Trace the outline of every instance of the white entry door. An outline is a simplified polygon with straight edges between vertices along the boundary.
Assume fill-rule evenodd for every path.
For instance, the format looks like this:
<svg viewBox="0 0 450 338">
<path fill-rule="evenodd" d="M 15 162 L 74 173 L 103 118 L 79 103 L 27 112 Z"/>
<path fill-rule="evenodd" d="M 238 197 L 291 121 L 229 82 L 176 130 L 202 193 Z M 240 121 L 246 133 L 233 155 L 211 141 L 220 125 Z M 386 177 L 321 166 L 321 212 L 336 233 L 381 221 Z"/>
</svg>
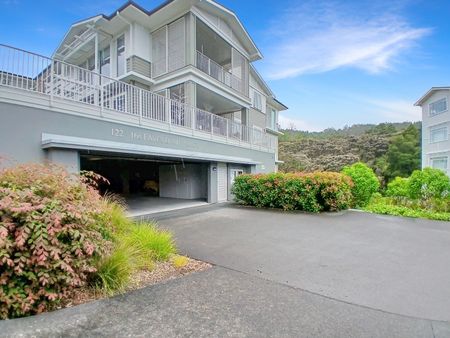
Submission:
<svg viewBox="0 0 450 338">
<path fill-rule="evenodd" d="M 218 163 L 217 169 L 218 181 L 218 202 L 222 202 L 227 201 L 228 191 L 228 181 L 227 168 L 227 164 L 225 163 Z"/>
</svg>

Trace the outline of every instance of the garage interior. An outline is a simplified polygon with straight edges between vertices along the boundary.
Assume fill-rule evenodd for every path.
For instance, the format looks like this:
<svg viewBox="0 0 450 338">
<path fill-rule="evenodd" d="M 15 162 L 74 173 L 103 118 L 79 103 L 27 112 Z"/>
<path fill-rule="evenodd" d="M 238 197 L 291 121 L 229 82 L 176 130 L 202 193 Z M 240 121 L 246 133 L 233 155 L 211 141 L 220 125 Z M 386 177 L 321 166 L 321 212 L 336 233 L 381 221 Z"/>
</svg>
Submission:
<svg viewBox="0 0 450 338">
<path fill-rule="evenodd" d="M 80 169 L 86 171 L 92 171 L 106 178 L 110 183 L 100 183 L 99 189 L 102 194 L 115 194 L 123 197 L 128 207 L 129 216 L 135 216 L 178 209 L 207 204 L 208 194 L 208 162 L 199 162 L 191 161 L 187 162 L 182 159 L 177 159 L 150 157 L 136 157 L 124 155 L 95 153 L 80 153 Z"/>
</svg>

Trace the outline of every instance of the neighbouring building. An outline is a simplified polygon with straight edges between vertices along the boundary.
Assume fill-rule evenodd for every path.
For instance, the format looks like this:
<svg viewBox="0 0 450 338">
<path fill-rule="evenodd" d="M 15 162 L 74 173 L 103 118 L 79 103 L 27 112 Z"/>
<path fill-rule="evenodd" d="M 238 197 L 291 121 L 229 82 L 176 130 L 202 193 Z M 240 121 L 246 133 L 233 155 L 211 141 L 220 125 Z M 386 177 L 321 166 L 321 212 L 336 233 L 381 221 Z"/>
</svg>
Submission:
<svg viewBox="0 0 450 338">
<path fill-rule="evenodd" d="M 151 10 L 147 10 L 130 1 L 110 15 L 99 15 L 73 24 L 51 58 L 0 44 L 0 155 L 10 160 L 1 163 L 50 161 L 65 164 L 71 171 L 94 170 L 109 179 L 111 191 L 130 195 L 152 190 L 157 196 L 187 199 L 204 199 L 213 203 L 230 199 L 233 179 L 242 173 L 276 172 L 278 160 L 278 112 L 287 109 L 276 97 L 252 65 L 254 61 L 262 59 L 262 55 L 236 15 L 230 10 L 211 0 L 170 0 Z"/>
<path fill-rule="evenodd" d="M 449 175 L 450 173 L 449 167 L 450 145 L 449 135 L 450 125 L 450 113 L 448 108 L 448 104 L 450 97 L 450 87 L 433 87 L 421 98 L 414 105 L 422 107 L 422 168 L 427 167 L 431 167 L 443 170 Z"/>
</svg>

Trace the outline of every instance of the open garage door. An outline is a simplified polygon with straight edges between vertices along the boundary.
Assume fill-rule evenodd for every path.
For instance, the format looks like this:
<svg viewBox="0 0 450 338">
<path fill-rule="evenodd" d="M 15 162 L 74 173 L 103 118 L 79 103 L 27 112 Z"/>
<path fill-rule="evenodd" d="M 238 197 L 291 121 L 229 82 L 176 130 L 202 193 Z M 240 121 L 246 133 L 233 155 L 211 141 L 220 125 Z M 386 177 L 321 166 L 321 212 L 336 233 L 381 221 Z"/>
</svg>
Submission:
<svg viewBox="0 0 450 338">
<path fill-rule="evenodd" d="M 206 203 L 208 196 L 208 162 L 192 162 L 186 163 L 181 160 L 175 160 L 160 158 L 136 158 L 125 156 L 101 154 L 81 154 L 80 159 L 80 170 L 92 171 L 101 175 L 108 180 L 110 184 L 101 184 L 100 189 L 102 194 L 113 193 L 123 197 L 131 210 L 138 208 L 149 210 L 152 206 L 159 209 L 163 208 L 165 212 L 171 204 L 177 209 L 184 204 L 192 207 L 192 201 L 202 201 Z"/>
</svg>

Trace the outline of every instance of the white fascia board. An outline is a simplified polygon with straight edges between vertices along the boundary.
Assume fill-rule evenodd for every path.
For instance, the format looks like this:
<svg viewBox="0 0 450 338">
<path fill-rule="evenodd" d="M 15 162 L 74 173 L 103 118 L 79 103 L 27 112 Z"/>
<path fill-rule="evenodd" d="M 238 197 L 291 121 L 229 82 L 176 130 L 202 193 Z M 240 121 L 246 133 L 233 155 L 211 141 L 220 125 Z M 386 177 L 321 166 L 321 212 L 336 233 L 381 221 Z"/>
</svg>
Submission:
<svg viewBox="0 0 450 338">
<path fill-rule="evenodd" d="M 129 154 L 153 156 L 168 158 L 180 158 L 198 160 L 224 162 L 244 164 L 260 164 L 260 162 L 256 162 L 251 159 L 231 156 L 223 156 L 214 154 L 188 151 L 144 145 L 118 142 L 61 135 L 42 133 L 42 149 L 58 148 L 69 149 L 86 150 Z"/>
<path fill-rule="evenodd" d="M 450 90 L 450 87 L 433 87 L 425 93 L 414 105 L 415 106 L 421 106 L 426 99 L 428 99 L 429 96 L 435 92 L 443 90 Z"/>
</svg>

